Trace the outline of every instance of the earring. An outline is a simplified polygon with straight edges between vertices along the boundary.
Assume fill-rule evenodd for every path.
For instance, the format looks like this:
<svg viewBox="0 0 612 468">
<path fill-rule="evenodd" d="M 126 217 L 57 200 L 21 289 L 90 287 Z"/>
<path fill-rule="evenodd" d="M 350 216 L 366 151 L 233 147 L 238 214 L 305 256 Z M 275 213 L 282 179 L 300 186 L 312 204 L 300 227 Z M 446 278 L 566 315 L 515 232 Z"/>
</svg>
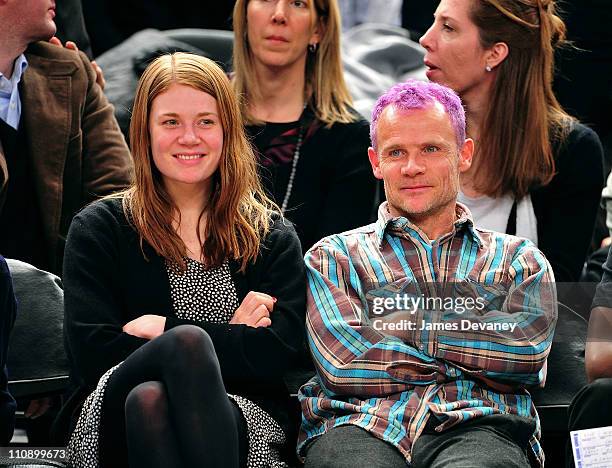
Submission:
<svg viewBox="0 0 612 468">
<path fill-rule="evenodd" d="M 487 72 L 491 72 L 492 71 L 492 67 L 490 65 L 486 65 L 485 69 Z"/>
<path fill-rule="evenodd" d="M 315 53 L 317 51 L 318 43 L 313 43 L 308 45 L 308 51 L 311 53 Z"/>
</svg>

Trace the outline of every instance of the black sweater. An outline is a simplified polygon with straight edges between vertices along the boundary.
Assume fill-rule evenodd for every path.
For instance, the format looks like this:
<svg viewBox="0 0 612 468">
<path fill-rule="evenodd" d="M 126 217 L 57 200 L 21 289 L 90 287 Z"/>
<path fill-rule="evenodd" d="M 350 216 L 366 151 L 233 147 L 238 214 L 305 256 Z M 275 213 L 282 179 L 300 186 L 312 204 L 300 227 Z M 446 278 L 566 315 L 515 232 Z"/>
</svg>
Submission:
<svg viewBox="0 0 612 468">
<path fill-rule="evenodd" d="M 555 148 L 556 174 L 549 184 L 530 192 L 537 222 L 538 238 L 538 247 L 545 255 L 551 264 L 556 282 L 575 282 L 579 279 L 591 240 L 602 189 L 604 185 L 603 160 L 603 149 L 597 134 L 583 124 L 575 124 L 570 134 L 560 147 Z"/>
<path fill-rule="evenodd" d="M 128 223 L 119 200 L 102 200 L 87 207 L 74 218 L 69 231 L 64 263 L 65 309 L 65 331 L 67 350 L 73 365 L 73 379 L 78 386 L 78 397 L 70 400 L 80 401 L 95 387 L 100 376 L 110 368 L 127 357 L 148 340 L 130 335 L 121 331 L 124 324 L 144 314 L 167 316 L 166 330 L 182 324 L 195 324 L 205 330 L 213 341 L 227 391 L 245 396 L 256 402 L 283 425 L 288 392 L 281 378 L 301 349 L 304 337 L 306 287 L 305 270 L 299 242 L 293 228 L 286 221 L 276 220 L 262 247 L 257 261 L 249 266 L 244 274 L 239 273 L 237 263 L 230 261 L 230 268 L 240 302 L 252 290 L 269 294 L 277 298 L 271 318 L 272 326 L 265 328 L 253 328 L 248 326 L 189 321 L 177 318 L 174 313 L 164 259 L 155 253 L 148 244 L 144 244 L 145 259 L 141 250 L 137 233 Z"/>
<path fill-rule="evenodd" d="M 368 224 L 376 219 L 376 209 L 380 201 L 378 197 L 379 184 L 373 175 L 368 156 L 368 149 L 370 142 L 368 122 L 360 118 L 350 123 L 335 123 L 329 129 L 321 122 L 315 119 L 310 109 L 306 109 L 302 118 L 309 122 L 305 132 L 288 205 L 286 217 L 294 223 L 304 252 L 324 237 Z M 280 207 L 286 194 L 292 166 L 296 140 L 300 121 L 286 123 L 268 123 L 262 126 L 247 126 L 247 131 L 253 140 L 260 163 L 259 170 L 263 185 Z"/>
</svg>

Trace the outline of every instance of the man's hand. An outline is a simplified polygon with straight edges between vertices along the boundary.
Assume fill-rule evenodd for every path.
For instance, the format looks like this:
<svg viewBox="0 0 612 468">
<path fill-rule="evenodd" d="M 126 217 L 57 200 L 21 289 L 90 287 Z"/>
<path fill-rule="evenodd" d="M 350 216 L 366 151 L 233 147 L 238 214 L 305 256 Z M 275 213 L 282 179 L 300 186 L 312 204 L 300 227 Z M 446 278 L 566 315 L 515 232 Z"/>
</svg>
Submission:
<svg viewBox="0 0 612 468">
<path fill-rule="evenodd" d="M 273 310 L 276 298 L 261 292 L 250 291 L 246 296 L 239 307 L 235 312 L 229 324 L 242 324 L 257 328 L 258 327 L 267 327 L 271 325 L 270 314 Z"/>
<path fill-rule="evenodd" d="M 153 339 L 159 336 L 164 332 L 166 317 L 155 315 L 144 315 L 129 322 L 123 326 L 123 331 L 128 334 L 147 339 Z"/>
<path fill-rule="evenodd" d="M 98 65 L 95 61 L 91 61 L 91 64 L 96 74 L 96 81 L 101 88 L 104 89 L 106 84 L 102 69 Z M 75 42 L 70 41 L 66 41 L 65 48 L 78 52 L 78 48 Z M 61 47 L 65 47 L 58 38 L 55 36 L 48 41 L 52 44 Z"/>
</svg>

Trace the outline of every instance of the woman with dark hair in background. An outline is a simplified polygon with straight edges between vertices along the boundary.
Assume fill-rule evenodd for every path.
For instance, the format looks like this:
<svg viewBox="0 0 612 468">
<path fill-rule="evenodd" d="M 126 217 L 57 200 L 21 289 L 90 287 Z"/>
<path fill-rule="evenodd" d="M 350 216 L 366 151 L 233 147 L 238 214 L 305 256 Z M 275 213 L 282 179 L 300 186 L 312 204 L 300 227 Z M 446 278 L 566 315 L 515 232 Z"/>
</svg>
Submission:
<svg viewBox="0 0 612 468">
<path fill-rule="evenodd" d="M 596 134 L 564 111 L 552 91 L 555 47 L 564 42 L 565 26 L 556 13 L 554 0 L 442 0 L 436 11 L 434 23 L 419 42 L 426 50 L 425 62 L 428 79 L 451 87 L 461 96 L 467 111 L 468 134 L 477 144 L 472 168 L 462 176 L 459 200 L 469 207 L 477 224 L 481 227 L 529 238 L 541 249 L 551 263 L 557 281 L 578 281 L 590 243 L 603 182 L 602 146 Z"/>
<path fill-rule="evenodd" d="M 341 232 L 370 222 L 375 214 L 377 183 L 370 170 L 367 155 L 369 144 L 368 123 L 351 108 L 352 100 L 343 77 L 340 44 L 340 19 L 336 0 L 238 0 L 235 5 L 233 19 L 234 27 L 233 86 L 242 99 L 241 105 L 248 124 L 247 129 L 258 152 L 262 181 L 287 218 L 294 222 L 304 251 L 326 235 Z"/>
<path fill-rule="evenodd" d="M 89 205 L 74 218 L 69 232 L 64 263 L 66 341 L 73 366 L 73 380 L 80 386 L 71 401 L 85 401 L 69 446 L 71 467 L 141 467 L 205 466 L 209 467 L 281 466 L 280 451 L 293 451 L 295 429 L 288 424 L 288 393 L 281 377 L 300 349 L 304 333 L 305 277 L 299 241 L 292 227 L 280 216 L 274 203 L 266 197 L 257 177 L 255 157 L 245 135 L 239 107 L 232 88 L 223 71 L 210 60 L 195 55 L 178 53 L 157 58 L 145 71 L 137 88 L 130 131 L 136 179 L 128 190 Z"/>
</svg>

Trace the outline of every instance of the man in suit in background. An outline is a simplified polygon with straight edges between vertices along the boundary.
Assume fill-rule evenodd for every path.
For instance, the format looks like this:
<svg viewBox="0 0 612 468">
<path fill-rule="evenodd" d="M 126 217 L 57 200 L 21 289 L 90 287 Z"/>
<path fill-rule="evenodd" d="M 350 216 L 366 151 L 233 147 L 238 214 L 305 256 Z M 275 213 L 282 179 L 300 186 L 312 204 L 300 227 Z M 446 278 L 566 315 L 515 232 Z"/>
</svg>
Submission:
<svg viewBox="0 0 612 468">
<path fill-rule="evenodd" d="M 72 217 L 82 207 L 96 198 L 124 188 L 130 181 L 132 164 L 128 148 L 115 120 L 113 110 L 96 81 L 96 76 L 85 54 L 46 43 L 56 33 L 54 0 L 0 0 L 0 227 L 0 255 L 24 261 L 42 269 L 61 275 L 65 239 Z M 34 419 L 45 413 L 49 405 L 49 398 L 30 402 L 25 415 Z M 42 438 L 30 436 L 30 443 L 45 444 L 48 424 L 43 424 Z"/>
<path fill-rule="evenodd" d="M 125 187 L 130 178 L 131 162 L 128 148 L 115 120 L 112 107 L 97 84 L 95 74 L 85 55 L 40 41 L 46 41 L 56 33 L 54 0 L 0 0 L 0 225 L 4 226 L 0 234 L 0 253 L 32 264 L 60 275 L 65 237 L 72 217 L 81 207 L 96 198 Z"/>
</svg>

